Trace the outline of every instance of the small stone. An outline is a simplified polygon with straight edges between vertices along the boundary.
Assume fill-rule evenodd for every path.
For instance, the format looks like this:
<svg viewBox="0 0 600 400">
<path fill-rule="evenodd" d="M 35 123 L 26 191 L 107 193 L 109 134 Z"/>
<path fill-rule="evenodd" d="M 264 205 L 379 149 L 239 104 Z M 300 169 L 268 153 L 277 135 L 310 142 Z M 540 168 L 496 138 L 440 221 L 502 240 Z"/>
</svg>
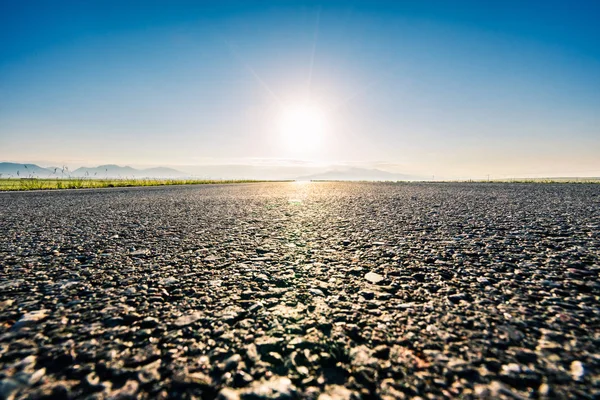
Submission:
<svg viewBox="0 0 600 400">
<path fill-rule="evenodd" d="M 46 368 L 42 368 L 40 369 L 39 369 L 29 376 L 29 380 L 28 383 L 30 385 L 34 385 L 37 383 L 45 376 L 46 372 Z"/>
<path fill-rule="evenodd" d="M 508 363 L 510 364 L 503 365 L 502 368 L 502 372 L 506 374 L 514 373 L 517 374 L 521 372 L 521 367 L 519 364 L 515 363 Z"/>
<path fill-rule="evenodd" d="M 585 369 L 583 363 L 579 361 L 574 361 L 571 363 L 570 370 L 572 378 L 576 381 L 581 381 L 583 378 L 585 374 Z"/>
<path fill-rule="evenodd" d="M 141 323 L 141 327 L 144 329 L 153 328 L 159 325 L 159 320 L 153 317 L 147 317 L 143 319 Z"/>
<path fill-rule="evenodd" d="M 273 378 L 267 381 L 262 381 L 256 382 L 242 392 L 242 398 L 247 399 L 273 399 L 271 400 L 280 399 L 291 399 L 296 391 L 294 386 L 289 378 L 285 377 L 276 377 L 278 378 Z"/>
<path fill-rule="evenodd" d="M 122 387 L 113 391 L 108 398 L 112 400 L 118 400 L 133 399 L 138 391 L 139 387 L 139 383 L 134 380 L 128 380 Z"/>
<path fill-rule="evenodd" d="M 308 290 L 310 294 L 312 294 L 314 296 L 318 296 L 325 297 L 325 295 L 322 290 L 314 288 L 312 288 Z"/>
<path fill-rule="evenodd" d="M 18 382 L 10 378 L 7 378 L 0 381 L 0 398 L 5 399 L 13 399 L 15 394 L 23 385 Z"/>
<path fill-rule="evenodd" d="M 270 337 L 267 336 L 259 338 L 255 341 L 255 347 L 258 352 L 263 356 L 264 356 L 271 352 L 275 352 L 279 350 L 283 346 L 284 340 L 283 338 Z M 250 345 L 248 349 L 249 350 L 251 349 Z"/>
<path fill-rule="evenodd" d="M 391 348 L 386 345 L 382 345 L 375 347 L 373 350 L 373 356 L 377 358 L 385 360 L 389 359 Z"/>
<path fill-rule="evenodd" d="M 64 399 L 69 398 L 70 386 L 68 385 L 64 382 L 58 382 L 58 383 L 51 387 L 51 392 L 49 397 L 52 398 L 57 398 Z M 109 399 L 116 399 L 113 397 L 109 397 Z M 120 399 L 122 398 L 117 398 Z"/>
<path fill-rule="evenodd" d="M 208 387 L 212 385 L 212 380 L 209 376 L 204 374 L 201 372 L 188 373 L 185 371 L 177 374 L 173 377 L 173 381 L 175 385 L 183 387 Z"/>
<path fill-rule="evenodd" d="M 371 300 L 374 299 L 375 295 L 374 292 L 370 291 L 363 290 L 358 293 L 367 300 Z"/>
<path fill-rule="evenodd" d="M 242 361 L 242 357 L 238 354 L 234 354 L 223 362 L 223 368 L 222 368 L 224 372 L 227 372 L 237 368 L 238 364 Z"/>
<path fill-rule="evenodd" d="M 492 381 L 489 385 L 490 394 L 489 398 L 493 399 L 504 398 L 509 398 L 521 400 L 522 399 L 524 400 L 525 398 L 516 392 L 512 390 L 498 381 Z"/>
<path fill-rule="evenodd" d="M 254 363 L 258 362 L 260 359 L 256 345 L 254 343 L 250 343 L 246 349 L 246 355 L 249 360 Z"/>
<path fill-rule="evenodd" d="M 464 293 L 460 293 L 456 294 L 450 295 L 448 297 L 448 300 L 452 303 L 456 304 L 460 302 L 461 300 L 465 300 L 467 299 L 467 295 Z"/>
<path fill-rule="evenodd" d="M 146 366 L 138 372 L 137 377 L 138 381 L 143 385 L 156 381 L 160 381 L 161 377 L 160 373 L 158 372 L 158 368 L 160 365 L 160 360 L 158 360 L 158 365 L 152 368 L 148 366 Z"/>
<path fill-rule="evenodd" d="M 241 398 L 240 397 L 239 393 L 235 390 L 231 388 L 222 388 L 217 397 L 218 400 L 238 400 Z"/>
<path fill-rule="evenodd" d="M 370 367 L 377 366 L 378 362 L 376 358 L 371 357 L 371 352 L 368 347 L 364 345 L 360 345 L 355 347 L 351 349 L 349 355 L 351 360 L 351 364 L 355 367 L 366 367 L 366 366 Z"/>
<path fill-rule="evenodd" d="M 267 362 L 274 365 L 279 365 L 283 364 L 284 360 L 282 356 L 277 352 L 270 352 L 264 355 L 263 355 L 262 359 Z"/>
<path fill-rule="evenodd" d="M 173 277 L 167 277 L 169 278 L 162 279 L 160 283 L 165 286 L 171 286 L 176 284 L 179 282 L 177 278 Z"/>
<path fill-rule="evenodd" d="M 257 302 L 248 308 L 248 311 L 252 313 L 253 312 L 257 311 L 262 308 L 264 308 L 264 306 L 262 302 Z"/>
<path fill-rule="evenodd" d="M 93 389 L 100 383 L 100 379 L 99 378 L 95 372 L 89 372 L 91 373 L 87 374 L 83 380 L 83 384 L 84 382 L 86 384 L 88 388 L 92 388 Z"/>
<path fill-rule="evenodd" d="M 236 371 L 233 377 L 234 386 L 237 387 L 244 387 L 251 383 L 253 380 L 253 376 L 247 373 L 242 370 L 237 370 L 239 371 Z"/>
<path fill-rule="evenodd" d="M 0 304 L 0 310 L 4 310 L 6 308 L 11 306 L 14 302 L 14 300 L 12 299 L 6 299 L 8 300 L 1 301 Z"/>
<path fill-rule="evenodd" d="M 174 323 L 175 326 L 179 327 L 183 327 L 194 323 L 203 318 L 204 318 L 204 314 L 200 312 L 195 313 L 179 317 Z"/>
<path fill-rule="evenodd" d="M 31 326 L 45 319 L 48 315 L 48 310 L 41 309 L 43 310 L 38 310 L 30 312 L 24 315 L 13 325 L 12 330 L 20 330 L 21 328 Z"/>
<path fill-rule="evenodd" d="M 474 388 L 474 393 L 477 397 L 487 399 L 491 397 L 491 392 L 487 384 L 476 384 Z"/>
<path fill-rule="evenodd" d="M 13 363 L 13 367 L 20 369 L 29 369 L 29 368 L 34 366 L 37 360 L 37 357 L 33 355 L 28 355 L 30 356 L 25 357 L 19 361 L 14 364 Z"/>
<path fill-rule="evenodd" d="M 349 400 L 353 398 L 353 392 L 345 387 L 340 385 L 327 385 L 324 392 L 319 395 L 318 400 Z"/>
<path fill-rule="evenodd" d="M 515 355 L 516 359 L 521 362 L 524 363 L 534 363 L 537 361 L 537 357 L 536 353 L 530 350 L 526 349 L 520 349 Z"/>
<path fill-rule="evenodd" d="M 373 284 L 376 284 L 384 280 L 384 277 L 381 275 L 374 272 L 368 272 L 364 277 L 366 280 Z"/>
</svg>

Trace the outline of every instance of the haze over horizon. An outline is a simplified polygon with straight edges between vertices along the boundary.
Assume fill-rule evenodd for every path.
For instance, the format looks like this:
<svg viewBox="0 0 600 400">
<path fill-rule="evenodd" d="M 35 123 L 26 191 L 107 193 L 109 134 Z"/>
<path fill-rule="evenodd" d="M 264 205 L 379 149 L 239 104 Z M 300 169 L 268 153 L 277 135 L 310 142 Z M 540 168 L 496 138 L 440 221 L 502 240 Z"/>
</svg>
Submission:
<svg viewBox="0 0 600 400">
<path fill-rule="evenodd" d="M 152 167 L 250 166 L 263 169 L 267 179 L 278 169 L 304 168 L 310 171 L 356 167 L 424 177 L 437 176 L 444 179 L 493 177 L 600 176 L 600 26 L 595 22 L 600 12 L 600 3 L 592 1 L 498 1 L 310 2 L 306 1 L 222 2 L 119 2 L 115 1 L 65 2 L 32 1 L 27 3 L 5 2 L 0 5 L 0 160 L 54 166 L 90 167 L 106 164 Z"/>
</svg>

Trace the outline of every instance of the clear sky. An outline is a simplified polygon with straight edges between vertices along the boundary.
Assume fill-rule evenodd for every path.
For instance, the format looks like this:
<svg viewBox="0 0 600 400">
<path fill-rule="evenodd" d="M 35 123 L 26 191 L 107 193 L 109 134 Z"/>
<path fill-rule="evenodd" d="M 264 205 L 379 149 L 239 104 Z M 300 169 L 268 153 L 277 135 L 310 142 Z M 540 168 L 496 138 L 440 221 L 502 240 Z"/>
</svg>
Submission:
<svg viewBox="0 0 600 400">
<path fill-rule="evenodd" d="M 148 166 L 247 163 L 312 163 L 375 167 L 397 172 L 443 177 L 600 175 L 600 1 L 588 1 L 339 1 L 323 2 L 279 1 L 5 1 L 0 1 L 0 161 L 90 165 L 108 163 Z"/>
</svg>

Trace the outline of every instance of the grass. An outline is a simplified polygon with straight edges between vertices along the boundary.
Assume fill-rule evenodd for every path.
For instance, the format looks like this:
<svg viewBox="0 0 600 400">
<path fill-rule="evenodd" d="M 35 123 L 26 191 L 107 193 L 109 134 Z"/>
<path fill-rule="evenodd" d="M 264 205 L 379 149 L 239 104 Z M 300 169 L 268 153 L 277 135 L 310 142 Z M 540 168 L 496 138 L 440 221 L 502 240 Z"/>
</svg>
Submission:
<svg viewBox="0 0 600 400">
<path fill-rule="evenodd" d="M 112 187 L 131 187 L 154 186 L 181 185 L 218 184 L 250 183 L 261 182 L 268 182 L 265 180 L 229 180 L 175 179 L 104 179 L 82 178 L 33 178 L 0 178 L 0 191 L 16 191 L 39 190 L 68 189 L 103 188 Z M 436 183 L 461 182 L 466 182 L 479 183 L 483 182 L 498 183 L 600 183 L 600 178 L 540 178 L 538 179 L 528 179 L 494 180 L 487 181 L 481 180 L 455 181 L 439 181 Z M 408 182 L 411 183 L 421 183 L 419 182 Z"/>
<path fill-rule="evenodd" d="M 102 179 L 80 178 L 57 178 L 53 179 L 35 178 L 23 178 L 19 179 L 11 178 L 0 178 L 0 191 L 16 191 L 39 190 L 66 189 L 104 188 L 113 187 L 130 187 L 153 186 L 180 185 L 217 184 L 247 183 L 262 182 L 257 180 L 216 180 L 178 179 Z"/>
</svg>

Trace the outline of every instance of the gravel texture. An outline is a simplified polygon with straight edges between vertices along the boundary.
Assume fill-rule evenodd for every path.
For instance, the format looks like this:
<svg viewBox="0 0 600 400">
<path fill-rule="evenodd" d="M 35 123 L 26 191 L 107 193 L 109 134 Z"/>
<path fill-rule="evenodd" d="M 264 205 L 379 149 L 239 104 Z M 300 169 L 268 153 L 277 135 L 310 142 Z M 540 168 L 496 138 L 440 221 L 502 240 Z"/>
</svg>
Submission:
<svg viewBox="0 0 600 400">
<path fill-rule="evenodd" d="M 0 193 L 0 399 L 45 398 L 125 399 L 130 398 L 310 399 L 481 398 L 600 398 L 600 185 L 568 184 L 474 184 L 271 183 L 254 184 L 15 193 Z"/>
</svg>

